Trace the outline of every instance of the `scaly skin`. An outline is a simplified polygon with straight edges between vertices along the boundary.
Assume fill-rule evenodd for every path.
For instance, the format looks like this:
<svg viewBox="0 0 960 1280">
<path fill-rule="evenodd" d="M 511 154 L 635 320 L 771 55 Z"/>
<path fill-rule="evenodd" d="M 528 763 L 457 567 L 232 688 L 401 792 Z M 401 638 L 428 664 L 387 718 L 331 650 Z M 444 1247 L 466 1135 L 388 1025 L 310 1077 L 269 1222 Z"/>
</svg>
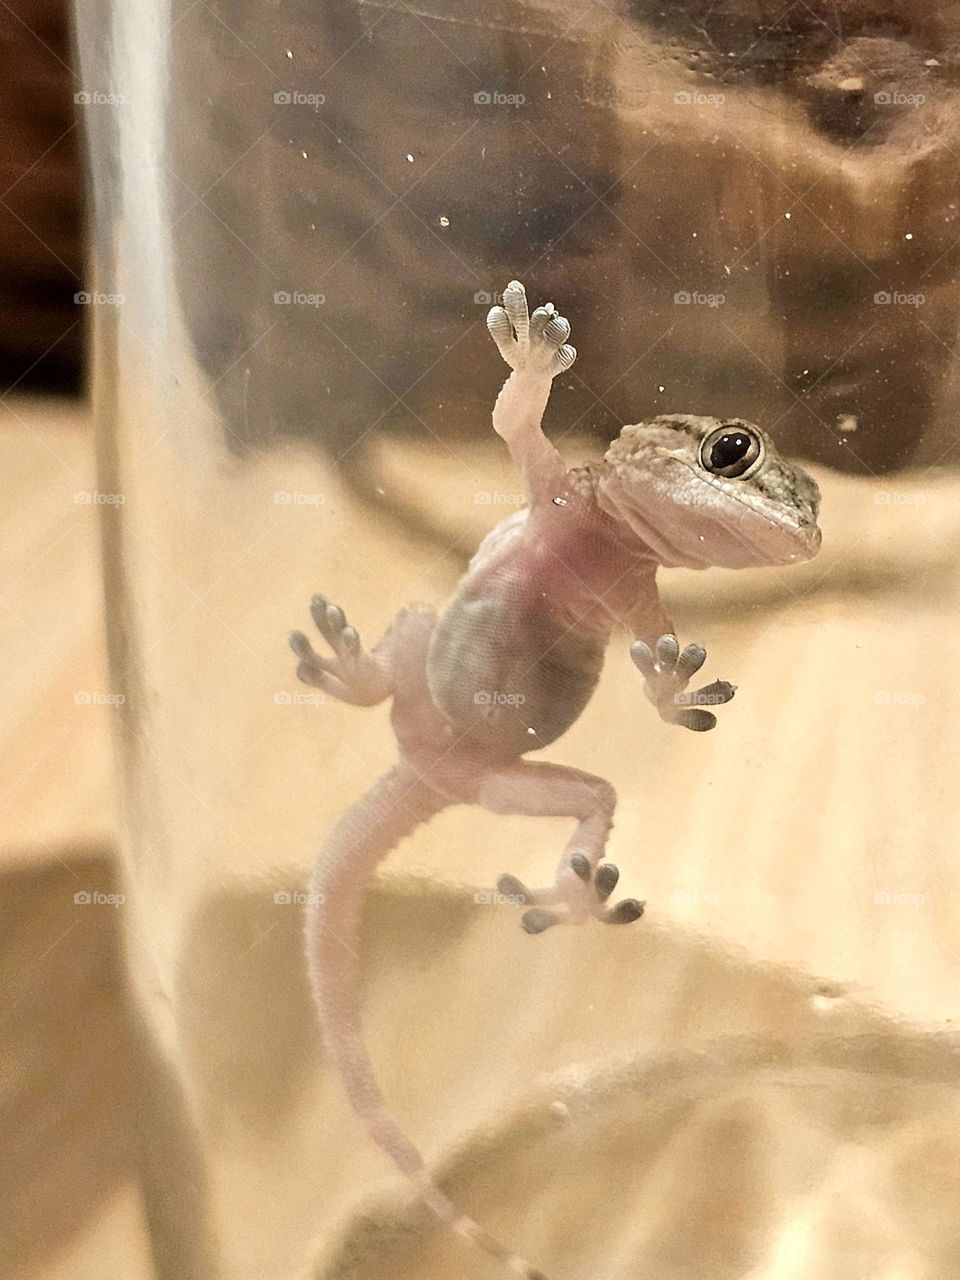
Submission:
<svg viewBox="0 0 960 1280">
<path fill-rule="evenodd" d="M 578 719 L 598 682 L 606 644 L 618 623 L 635 637 L 630 651 L 648 697 L 664 720 L 701 733 L 717 725 L 713 708 L 732 699 L 735 686 L 719 680 L 691 692 L 687 687 L 707 656 L 698 644 L 681 648 L 659 601 L 655 577 L 659 565 L 746 567 L 808 560 L 819 548 L 817 485 L 800 469 L 783 461 L 759 428 L 739 420 L 673 414 L 623 428 L 601 463 L 568 470 L 540 427 L 553 378 L 575 361 L 568 322 L 549 303 L 529 316 L 523 286 L 514 280 L 486 323 L 511 372 L 497 400 L 492 422 L 526 481 L 529 506 L 499 524 L 482 543 L 444 613 L 408 607 L 369 654 L 339 608 L 317 595 L 311 613 L 334 656 L 319 656 L 301 632 L 291 637 L 301 679 L 348 703 L 371 706 L 392 696 L 392 720 L 399 747 L 399 763 L 345 814 L 329 836 L 314 869 L 306 934 L 311 980 L 328 1048 L 355 1108 L 380 1146 L 410 1178 L 424 1202 L 453 1227 L 527 1280 L 547 1279 L 457 1210 L 432 1181 L 421 1156 L 386 1109 L 361 1038 L 356 950 L 357 927 L 365 885 L 380 860 L 419 824 L 453 803 L 478 804 L 497 813 L 571 817 L 577 821 L 552 886 L 531 892 L 512 874 L 500 878 L 499 890 L 524 905 L 523 926 L 530 933 L 592 918 L 623 925 L 641 917 L 644 905 L 631 897 L 609 906 L 620 872 L 601 860 L 613 818 L 616 795 L 608 782 L 578 770 L 522 757 L 551 743 Z"/>
</svg>

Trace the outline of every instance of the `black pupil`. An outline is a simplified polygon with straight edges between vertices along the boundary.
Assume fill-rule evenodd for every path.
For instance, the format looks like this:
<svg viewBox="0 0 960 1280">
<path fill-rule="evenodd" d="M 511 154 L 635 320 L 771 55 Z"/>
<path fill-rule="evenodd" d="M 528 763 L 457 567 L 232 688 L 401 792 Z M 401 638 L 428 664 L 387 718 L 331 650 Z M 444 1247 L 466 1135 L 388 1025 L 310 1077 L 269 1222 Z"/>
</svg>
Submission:
<svg viewBox="0 0 960 1280">
<path fill-rule="evenodd" d="M 751 441 L 749 436 L 740 432 L 725 434 L 718 439 L 711 449 L 710 459 L 712 468 L 719 470 L 732 466 L 740 462 L 746 455 L 750 447 Z"/>
</svg>

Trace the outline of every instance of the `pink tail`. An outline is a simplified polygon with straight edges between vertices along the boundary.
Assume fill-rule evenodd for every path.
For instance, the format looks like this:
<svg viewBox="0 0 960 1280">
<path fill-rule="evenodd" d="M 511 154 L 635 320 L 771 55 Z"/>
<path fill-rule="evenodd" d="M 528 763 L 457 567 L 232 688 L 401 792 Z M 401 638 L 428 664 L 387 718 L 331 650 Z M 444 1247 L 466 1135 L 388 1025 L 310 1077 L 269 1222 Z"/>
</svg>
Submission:
<svg viewBox="0 0 960 1280">
<path fill-rule="evenodd" d="M 310 888 L 312 896 L 306 924 L 307 951 L 310 979 L 327 1048 L 339 1071 L 353 1107 L 366 1124 L 373 1139 L 411 1181 L 423 1202 L 451 1227 L 526 1280 L 548 1280 L 459 1210 L 435 1185 L 418 1150 L 385 1107 L 361 1034 L 357 946 L 359 918 L 365 892 L 377 864 L 404 838 L 451 802 L 421 781 L 412 771 L 399 765 L 383 777 L 339 820 L 327 839 L 315 865 Z"/>
</svg>

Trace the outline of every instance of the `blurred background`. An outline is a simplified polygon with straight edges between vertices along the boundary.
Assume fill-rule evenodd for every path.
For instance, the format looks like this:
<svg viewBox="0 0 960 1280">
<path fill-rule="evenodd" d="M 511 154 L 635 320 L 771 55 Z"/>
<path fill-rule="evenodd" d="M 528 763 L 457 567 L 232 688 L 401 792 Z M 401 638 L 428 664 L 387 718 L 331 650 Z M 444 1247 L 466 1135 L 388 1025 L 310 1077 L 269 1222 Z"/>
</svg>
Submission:
<svg viewBox="0 0 960 1280">
<path fill-rule="evenodd" d="M 649 908 L 642 932 L 563 931 L 531 950 L 510 914 L 477 902 L 499 872 L 548 877 L 565 824 L 449 813 L 398 854 L 372 897 L 365 940 L 367 1030 L 392 1103 L 469 1209 L 557 1276 L 634 1280 L 956 1280 L 960 1053 L 955 1032 L 960 886 L 954 763 L 960 753 L 960 482 L 956 479 L 960 230 L 960 5 L 879 0 L 678 0 L 677 4 L 499 0 L 478 16 L 472 4 L 78 0 L 80 60 L 67 3 L 3 0 L 0 4 L 0 475 L 0 654 L 7 680 L 0 713 L 0 1274 L 1 1280 L 445 1280 L 488 1275 L 421 1216 L 361 1135 L 325 1065 L 303 982 L 299 913 L 289 907 L 324 830 L 393 756 L 386 714 L 297 704 L 285 638 L 316 589 L 341 599 L 370 639 L 410 597 L 441 604 L 479 537 L 518 500 L 516 481 L 487 428 L 502 371 L 483 329 L 486 307 L 513 274 L 572 317 L 579 362 L 555 387 L 549 429 L 572 459 L 595 454 L 623 422 L 681 409 L 753 417 L 814 471 L 824 490 L 824 554 L 798 572 L 663 575 L 680 630 L 742 687 L 723 729 L 696 744 L 645 718 L 624 645 L 615 646 L 592 710 L 550 755 L 611 777 L 622 799 L 611 853 Z M 87 150 L 97 157 L 98 209 L 88 208 Z"/>
<path fill-rule="evenodd" d="M 2 709 L 0 832 L 0 1077 L 0 1142 L 7 1171 L 0 1189 L 0 1275 L 122 1276 L 127 1252 L 131 1276 L 145 1274 L 146 1252 L 138 1253 L 138 1209 L 132 1209 L 120 1243 L 75 1245 L 130 1178 L 129 1048 L 115 915 L 78 912 L 73 896 L 93 886 L 116 893 L 109 708 L 102 700 L 107 683 L 87 362 L 91 307 L 82 300 L 88 284 L 82 130 L 69 5 L 63 0 L 16 0 L 0 8 L 0 471 L 3 477 L 1 653 L 7 677 Z"/>
<path fill-rule="evenodd" d="M 84 288 L 84 182 L 81 164 L 81 135 L 76 103 L 68 5 L 54 0 L 27 0 L 5 10 L 0 45 L 0 94 L 2 98 L 2 275 L 0 287 L 5 319 L 0 365 L 5 397 L 13 391 L 78 395 L 84 385 L 83 362 L 86 311 L 76 305 L 75 295 Z"/>
</svg>

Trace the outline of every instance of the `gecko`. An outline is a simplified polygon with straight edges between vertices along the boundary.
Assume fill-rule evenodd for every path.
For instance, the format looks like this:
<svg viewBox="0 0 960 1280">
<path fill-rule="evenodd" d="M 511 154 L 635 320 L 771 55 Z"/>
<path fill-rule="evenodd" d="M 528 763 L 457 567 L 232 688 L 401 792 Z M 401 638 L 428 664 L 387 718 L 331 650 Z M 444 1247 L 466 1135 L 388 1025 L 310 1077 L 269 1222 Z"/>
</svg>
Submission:
<svg viewBox="0 0 960 1280">
<path fill-rule="evenodd" d="M 330 1060 L 371 1137 L 409 1179 L 421 1200 L 451 1227 L 526 1280 L 547 1278 L 460 1210 L 432 1179 L 423 1156 L 387 1108 L 362 1039 L 357 950 L 358 926 L 365 888 L 381 860 L 420 825 L 453 804 L 478 805 L 494 813 L 569 817 L 575 824 L 552 885 L 531 890 L 513 873 L 500 877 L 498 891 L 523 907 L 522 926 L 530 934 L 592 919 L 623 926 L 642 917 L 644 902 L 629 896 L 611 905 L 620 871 L 603 857 L 617 800 L 610 782 L 575 768 L 524 757 L 551 744 L 580 717 L 598 682 L 606 648 L 616 626 L 633 636 L 630 653 L 650 702 L 663 720 L 699 733 L 716 727 L 716 709 L 732 699 L 736 686 L 720 679 L 690 691 L 707 651 L 697 643 L 681 646 L 659 597 L 655 575 L 660 567 L 788 565 L 808 560 L 820 549 L 819 487 L 801 468 L 784 460 L 765 432 L 743 419 L 672 413 L 623 427 L 600 461 L 569 468 L 541 428 L 553 380 L 575 362 L 569 323 L 550 302 L 529 312 L 523 284 L 513 280 L 487 316 L 487 328 L 511 371 L 493 408 L 493 427 L 525 481 L 527 506 L 504 519 L 483 539 L 443 613 L 416 604 L 403 609 L 369 652 L 341 608 L 319 594 L 311 600 L 310 613 L 330 652 L 319 655 L 302 631 L 290 636 L 301 680 L 346 703 L 369 707 L 389 699 L 399 761 L 334 825 L 314 865 L 308 898 L 306 942 L 310 982 Z"/>
</svg>

